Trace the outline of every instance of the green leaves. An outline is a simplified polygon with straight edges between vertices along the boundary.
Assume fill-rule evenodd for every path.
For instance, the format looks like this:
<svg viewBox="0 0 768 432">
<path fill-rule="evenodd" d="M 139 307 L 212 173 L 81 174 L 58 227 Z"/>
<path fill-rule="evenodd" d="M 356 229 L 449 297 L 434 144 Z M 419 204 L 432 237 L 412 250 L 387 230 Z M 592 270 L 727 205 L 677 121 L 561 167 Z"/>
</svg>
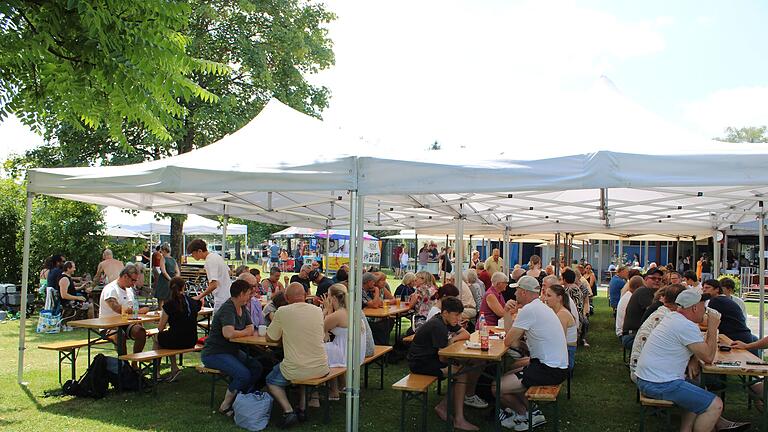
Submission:
<svg viewBox="0 0 768 432">
<path fill-rule="evenodd" d="M 195 73 L 225 75 L 229 69 L 226 65 L 193 57 L 186 51 L 192 39 L 184 33 L 192 11 L 187 1 L 125 0 L 121 1 L 77 0 L 38 2 L 16 0 L 4 5 L 0 18 L 0 108 L 0 119 L 13 112 L 28 126 L 54 128 L 64 122 L 93 129 L 106 128 L 114 140 L 128 142 L 123 132 L 125 122 L 136 122 L 161 140 L 172 140 L 169 128 L 174 126 L 174 119 L 187 113 L 174 101 L 197 99 L 212 103 L 217 97 L 190 79 Z"/>
</svg>

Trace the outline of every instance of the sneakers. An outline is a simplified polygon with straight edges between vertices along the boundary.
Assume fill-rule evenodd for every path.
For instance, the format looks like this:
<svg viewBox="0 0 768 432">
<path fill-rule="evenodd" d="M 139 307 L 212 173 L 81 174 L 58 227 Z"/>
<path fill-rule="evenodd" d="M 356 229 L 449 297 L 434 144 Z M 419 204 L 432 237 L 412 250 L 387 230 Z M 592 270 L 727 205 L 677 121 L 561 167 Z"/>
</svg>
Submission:
<svg viewBox="0 0 768 432">
<path fill-rule="evenodd" d="M 506 420 L 511 418 L 515 415 L 513 411 L 512 410 L 508 408 L 503 408 L 499 413 L 499 420 L 502 425 L 503 425 Z"/>
<path fill-rule="evenodd" d="M 520 416 L 516 415 L 513 419 L 514 421 L 514 425 L 513 429 L 520 432 L 529 430 L 528 418 L 526 415 Z M 538 409 L 534 409 L 532 413 L 533 429 L 546 423 L 546 420 L 542 412 Z"/>
<path fill-rule="evenodd" d="M 286 429 L 298 423 L 298 417 L 296 413 L 294 412 L 290 412 L 288 413 L 284 413 L 283 416 L 282 420 L 279 425 L 280 428 L 285 429 Z"/>
<path fill-rule="evenodd" d="M 471 407 L 483 409 L 489 407 L 488 403 L 475 394 L 471 396 L 464 396 L 464 405 Z"/>
</svg>

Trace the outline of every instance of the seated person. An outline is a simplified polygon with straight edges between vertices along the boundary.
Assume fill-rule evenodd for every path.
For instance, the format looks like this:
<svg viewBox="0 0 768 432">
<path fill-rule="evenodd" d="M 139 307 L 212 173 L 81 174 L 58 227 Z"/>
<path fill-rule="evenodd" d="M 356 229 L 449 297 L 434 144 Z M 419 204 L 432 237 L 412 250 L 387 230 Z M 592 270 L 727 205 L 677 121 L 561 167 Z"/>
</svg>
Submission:
<svg viewBox="0 0 768 432">
<path fill-rule="evenodd" d="M 62 315 L 62 325 L 66 325 L 70 321 L 89 318 L 93 316 L 93 305 L 88 301 L 87 297 L 91 290 L 90 288 L 82 289 L 82 286 L 88 284 L 87 282 L 77 287 L 73 280 L 73 276 L 76 270 L 75 262 L 71 261 L 66 261 L 63 265 L 63 272 L 58 282 L 59 295 L 61 299 L 61 304 L 63 308 Z"/>
<path fill-rule="evenodd" d="M 288 304 L 286 300 L 284 292 L 279 292 L 265 305 L 262 311 L 262 314 L 265 324 L 263 324 L 269 326 L 274 317 L 275 311 L 279 309 L 279 308 Z"/>
<path fill-rule="evenodd" d="M 720 318 L 717 312 L 707 313 L 708 330 L 704 339 L 697 324 L 703 320 L 706 310 L 702 296 L 696 291 L 688 289 L 679 293 L 675 301 L 678 309 L 670 313 L 657 325 L 648 338 L 637 362 L 636 374 L 638 389 L 648 397 L 672 401 L 684 410 L 680 427 L 681 431 L 713 431 L 723 409 L 723 403 L 717 396 L 691 383 L 686 380 L 686 370 L 692 357 L 705 363 L 714 361 L 718 346 L 718 329 Z"/>
<path fill-rule="evenodd" d="M 329 289 L 334 283 L 332 279 L 326 276 L 318 270 L 312 270 L 309 274 L 309 279 L 315 284 L 316 288 L 315 294 L 318 306 L 320 302 L 319 298 L 327 294 Z M 312 261 L 316 263 L 318 261 Z"/>
<path fill-rule="evenodd" d="M 492 275 L 491 280 L 492 284 L 485 292 L 480 309 L 480 313 L 485 319 L 486 325 L 491 326 L 497 326 L 499 318 L 503 317 L 505 313 L 504 308 L 505 303 L 503 294 L 507 289 L 509 279 L 503 272 L 497 272 Z"/>
<path fill-rule="evenodd" d="M 703 294 L 709 295 L 708 307 L 718 311 L 721 315 L 719 327 L 718 331 L 735 341 L 737 340 L 746 343 L 751 343 L 757 341 L 757 337 L 752 334 L 750 329 L 746 324 L 746 319 L 739 306 L 732 300 L 724 295 L 719 281 L 714 279 L 710 279 L 703 282 L 702 287 Z M 756 350 L 753 354 L 757 355 Z"/>
<path fill-rule="evenodd" d="M 247 305 L 251 297 L 251 287 L 249 283 L 243 280 L 235 280 L 230 287 L 230 299 L 223 303 L 215 313 L 201 355 L 201 360 L 206 367 L 219 370 L 231 378 L 224 398 L 218 412 L 230 416 L 234 415 L 232 405 L 238 392 L 250 392 L 262 373 L 262 366 L 255 358 L 251 357 L 242 350 L 242 345 L 229 341 L 233 338 L 252 336 L 255 332 L 250 316 Z"/>
<path fill-rule="evenodd" d="M 474 331 L 474 325 L 469 321 L 475 319 L 477 315 L 477 305 L 474 299 L 473 294 L 466 280 L 462 280 L 460 285 L 456 285 L 455 275 L 452 273 L 446 275 L 446 284 L 453 284 L 458 288 L 459 292 L 458 298 L 461 300 L 464 307 L 462 314 L 462 323 L 470 323 L 469 331 Z M 466 276 L 466 272 L 461 275 Z"/>
<path fill-rule="evenodd" d="M 124 309 L 130 315 L 133 311 L 133 302 L 135 294 L 132 287 L 139 277 L 137 268 L 133 265 L 126 265 L 119 273 L 117 278 L 105 286 L 101 294 L 100 299 L 99 318 L 120 317 Z M 140 323 L 131 323 L 126 325 L 125 332 L 127 338 L 134 341 L 133 348 L 133 353 L 142 352 L 146 342 L 146 331 Z M 117 329 L 107 329 L 102 331 L 102 336 L 107 338 L 117 345 Z M 126 341 L 122 340 L 122 345 L 117 347 L 118 353 L 122 354 L 127 352 Z M 148 312 L 150 308 L 144 307 L 136 311 L 141 314 Z"/>
<path fill-rule="evenodd" d="M 623 335 L 623 325 L 627 306 L 632 295 L 637 289 L 643 286 L 644 282 L 642 276 L 632 276 L 627 284 L 627 290 L 623 291 L 616 309 L 616 316 L 615 325 L 616 335 L 620 340 Z"/>
<path fill-rule="evenodd" d="M 278 267 L 272 267 L 270 270 L 269 277 L 261 281 L 262 289 L 263 293 L 269 292 L 272 296 L 284 290 L 284 286 L 280 280 L 281 272 Z"/>
<path fill-rule="evenodd" d="M 294 274 L 290 279 L 290 283 L 296 282 L 301 284 L 304 288 L 307 295 L 310 293 L 310 284 L 311 280 L 309 274 L 312 270 L 312 266 L 313 265 L 309 264 L 302 265 L 298 274 Z"/>
<path fill-rule="evenodd" d="M 454 285 L 450 283 L 447 283 L 440 287 L 437 292 L 433 297 L 434 302 L 432 307 L 427 315 L 427 321 L 436 315 L 441 313 L 442 309 L 441 304 L 441 300 L 447 297 L 451 297 L 458 298 L 459 294 L 458 288 Z"/>
<path fill-rule="evenodd" d="M 383 307 L 384 297 L 387 294 L 382 294 L 377 283 L 379 279 L 375 273 L 367 272 L 363 274 L 362 305 L 363 308 L 379 308 Z M 390 318 L 367 318 L 372 331 L 374 340 L 376 345 L 389 345 L 390 334 L 394 325 L 394 320 Z"/>
<path fill-rule="evenodd" d="M 436 376 L 440 378 L 447 376 L 449 366 L 453 369 L 451 374 L 458 374 L 462 366 L 449 365 L 446 359 L 439 357 L 438 351 L 453 343 L 469 339 L 469 333 L 459 325 L 463 307 L 460 300 L 455 297 L 445 297 L 441 302 L 441 312 L 428 320 L 417 330 L 408 352 L 407 357 L 409 368 L 412 373 Z M 436 406 L 435 410 L 440 418 L 446 421 L 447 417 L 447 403 L 454 403 L 454 427 L 464 430 L 479 430 L 476 426 L 468 422 L 464 416 L 465 395 L 468 394 L 487 405 L 484 401 L 475 395 L 475 387 L 481 371 L 479 370 L 458 376 L 454 387 L 453 400 L 448 402 L 446 397 Z"/>
<path fill-rule="evenodd" d="M 503 415 L 501 422 L 503 426 L 517 430 L 529 430 L 528 410 L 532 411 L 533 428 L 547 421 L 540 410 L 528 404 L 525 393 L 529 387 L 536 386 L 556 385 L 565 381 L 568 375 L 569 360 L 565 333 L 560 321 L 554 311 L 540 300 L 540 286 L 537 279 L 530 276 L 522 276 L 516 286 L 516 302 L 506 306 L 505 325 L 507 330 L 504 341 L 506 347 L 519 348 L 525 335 L 531 359 L 521 372 L 511 371 L 502 378 L 500 392 L 495 387 L 491 388 L 501 399 L 503 405 L 513 410 L 514 414 L 510 416 Z"/>
<path fill-rule="evenodd" d="M 304 287 L 299 283 L 290 283 L 284 293 L 289 304 L 277 310 L 267 332 L 267 340 L 278 341 L 282 339 L 284 359 L 273 368 L 266 378 L 268 390 L 284 411 L 283 418 L 280 427 L 285 428 L 305 419 L 305 390 L 302 385 L 298 408 L 295 412 L 285 390 L 291 385 L 291 381 L 326 376 L 330 371 L 324 343 L 325 338 L 323 312 L 319 307 L 304 302 L 305 298 Z"/>
<path fill-rule="evenodd" d="M 728 298 L 734 301 L 740 308 L 744 316 L 747 317 L 747 313 L 745 303 L 741 298 L 734 294 L 736 289 L 734 280 L 730 278 L 725 278 L 719 281 L 723 294 Z"/>
<path fill-rule="evenodd" d="M 328 367 L 347 367 L 347 349 L 349 317 L 347 303 L 347 288 L 342 284 L 333 284 L 323 300 L 324 331 L 327 340 L 324 345 L 328 359 Z M 339 385 L 344 385 L 346 376 L 342 375 L 329 383 L 329 400 L 339 400 Z M 366 334 L 367 326 L 362 324 L 360 335 L 360 365 L 364 360 L 365 356 L 368 351 L 368 338 Z M 326 335 L 330 334 L 334 336 L 332 340 Z"/>
<path fill-rule="evenodd" d="M 403 277 L 401 283 L 396 289 L 394 295 L 395 298 L 400 298 L 402 302 L 407 302 L 410 296 L 415 292 L 415 288 L 416 276 L 413 272 L 406 272 Z"/>
<path fill-rule="evenodd" d="M 170 295 L 169 299 L 163 303 L 162 310 L 158 327 L 159 333 L 155 336 L 153 349 L 163 348 L 168 349 L 180 349 L 193 348 L 197 341 L 197 315 L 202 306 L 202 302 L 191 298 L 184 293 L 186 283 L 184 279 L 178 276 L 171 279 L 169 283 Z M 166 381 L 171 383 L 178 377 L 180 370 L 177 365 L 176 356 L 170 356 L 171 372 Z"/>
<path fill-rule="evenodd" d="M 243 280 L 248 283 L 251 288 L 251 297 L 248 302 L 247 305 L 253 326 L 256 330 L 261 325 L 266 325 L 262 309 L 260 298 L 260 294 L 261 285 L 258 277 L 249 272 L 243 272 L 238 278 L 238 280 Z"/>
<path fill-rule="evenodd" d="M 637 289 L 632 295 L 627 305 L 624 319 L 622 341 L 623 346 L 627 348 L 631 348 L 635 335 L 642 323 L 642 319 L 647 309 L 652 305 L 655 292 L 660 288 L 662 273 L 658 268 L 648 270 L 644 277 L 644 286 Z"/>
</svg>

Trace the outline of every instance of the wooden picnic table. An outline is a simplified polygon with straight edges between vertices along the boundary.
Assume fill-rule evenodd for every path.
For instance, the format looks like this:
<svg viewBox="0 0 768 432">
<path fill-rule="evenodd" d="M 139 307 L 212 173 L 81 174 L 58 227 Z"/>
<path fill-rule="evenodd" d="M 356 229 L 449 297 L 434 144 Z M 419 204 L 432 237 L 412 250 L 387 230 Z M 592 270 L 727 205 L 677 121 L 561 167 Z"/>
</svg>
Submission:
<svg viewBox="0 0 768 432">
<path fill-rule="evenodd" d="M 762 362 L 762 359 L 747 350 L 739 349 L 732 349 L 728 351 L 717 350 L 713 364 L 702 364 L 702 373 L 720 375 L 752 377 L 756 381 L 763 380 L 763 401 L 768 400 L 768 365 L 748 365 L 747 362 Z M 768 431 L 768 410 L 763 410 L 760 431 Z M 718 346 L 730 346 L 732 340 L 725 335 L 721 334 L 718 337 Z M 740 362 L 739 367 L 730 367 L 718 365 L 717 362 Z"/>
<path fill-rule="evenodd" d="M 267 340 L 266 336 L 262 336 L 255 334 L 251 336 L 235 338 L 230 339 L 231 342 L 242 344 L 259 346 L 266 347 L 277 347 L 282 346 L 280 342 L 271 341 Z"/>
<path fill-rule="evenodd" d="M 507 349 L 504 343 L 503 339 L 489 339 L 489 351 L 483 351 L 479 349 L 469 348 L 465 346 L 465 341 L 459 341 L 439 350 L 438 355 L 442 357 L 460 360 L 475 360 L 487 362 L 494 362 L 496 366 L 495 376 L 494 376 L 496 388 L 501 388 L 501 378 L 504 365 L 504 360 Z M 447 380 L 447 428 L 449 431 L 453 430 L 452 406 L 452 387 L 455 376 L 449 366 Z M 499 414 L 501 409 L 500 402 L 500 398 L 496 398 L 494 420 L 496 431 L 501 431 L 501 424 L 499 418 Z M 479 341 L 479 332 L 475 332 L 470 335 L 470 341 Z M 461 374 L 468 372 L 465 367 L 460 373 Z M 484 363 L 481 367 L 485 367 Z"/>
<path fill-rule="evenodd" d="M 406 302 L 401 302 L 400 307 L 395 304 L 391 304 L 385 309 L 384 307 L 378 308 L 371 308 L 369 307 L 363 308 L 363 314 L 368 318 L 394 318 L 395 320 L 396 342 L 401 340 L 402 328 L 401 318 L 413 313 L 412 307 L 413 306 Z"/>
</svg>

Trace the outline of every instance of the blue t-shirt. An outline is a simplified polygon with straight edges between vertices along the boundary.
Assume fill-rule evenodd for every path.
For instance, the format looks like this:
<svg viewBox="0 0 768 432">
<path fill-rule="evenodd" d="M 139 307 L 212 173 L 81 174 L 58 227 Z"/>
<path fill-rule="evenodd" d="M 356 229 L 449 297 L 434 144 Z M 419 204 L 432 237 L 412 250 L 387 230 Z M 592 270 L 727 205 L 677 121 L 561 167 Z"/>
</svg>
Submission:
<svg viewBox="0 0 768 432">
<path fill-rule="evenodd" d="M 274 244 L 270 247 L 270 253 L 271 258 L 277 259 L 279 256 L 280 249 L 278 245 Z"/>
<path fill-rule="evenodd" d="M 618 304 L 621 296 L 621 291 L 627 281 L 616 275 L 614 275 L 610 281 L 609 286 L 609 296 L 610 306 L 615 308 Z"/>
</svg>

